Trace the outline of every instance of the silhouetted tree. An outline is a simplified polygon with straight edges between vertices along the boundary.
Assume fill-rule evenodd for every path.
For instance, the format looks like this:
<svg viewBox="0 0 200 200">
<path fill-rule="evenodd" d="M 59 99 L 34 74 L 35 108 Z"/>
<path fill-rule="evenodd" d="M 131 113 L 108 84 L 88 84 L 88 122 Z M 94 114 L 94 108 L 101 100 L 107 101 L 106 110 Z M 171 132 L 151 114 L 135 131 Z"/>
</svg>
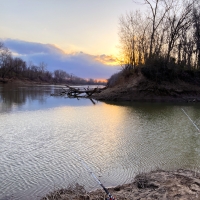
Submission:
<svg viewBox="0 0 200 200">
<path fill-rule="evenodd" d="M 4 79 L 9 73 L 13 68 L 13 58 L 12 60 L 11 52 L 5 47 L 4 46 L 1 42 L 0 45 L 0 77 Z"/>
<path fill-rule="evenodd" d="M 66 72 L 62 70 L 55 70 L 53 73 L 47 70 L 47 64 L 43 62 L 39 63 L 39 65 L 34 64 L 31 62 L 27 63 L 20 58 L 14 57 L 12 55 L 8 48 L 6 48 L 0 41 L 0 78 L 4 79 L 7 78 L 14 78 L 23 79 L 40 82 L 57 83 L 81 84 L 98 84 L 97 80 L 92 79 L 88 80 L 72 75 L 73 74 L 70 75 Z M 105 84 L 104 82 L 100 82 L 98 83 Z"/>
<path fill-rule="evenodd" d="M 195 50 L 197 62 L 196 63 L 197 68 L 200 69 L 200 14 L 199 7 L 197 8 L 196 6 L 193 11 L 193 18 L 194 34 L 194 39 L 196 44 L 196 48 Z M 200 6 L 199 4 L 196 5 Z"/>
<path fill-rule="evenodd" d="M 200 69 L 200 10 L 199 12 L 200 2 L 197 0 L 141 0 L 149 8 L 148 13 L 143 14 L 139 11 L 127 13 L 125 16 L 120 17 L 119 21 L 120 23 L 119 33 L 120 41 L 121 55 L 123 55 L 123 69 L 127 69 L 134 68 L 142 65 L 144 73 L 149 74 L 150 77 L 155 78 L 158 76 L 163 77 L 167 74 L 173 74 L 175 71 L 186 70 Z"/>
</svg>

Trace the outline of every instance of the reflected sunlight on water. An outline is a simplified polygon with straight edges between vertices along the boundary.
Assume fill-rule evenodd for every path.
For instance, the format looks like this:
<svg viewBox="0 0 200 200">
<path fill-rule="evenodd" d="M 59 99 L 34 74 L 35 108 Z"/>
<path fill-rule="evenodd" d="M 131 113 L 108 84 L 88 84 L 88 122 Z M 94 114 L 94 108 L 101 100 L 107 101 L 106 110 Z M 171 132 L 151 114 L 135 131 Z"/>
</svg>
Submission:
<svg viewBox="0 0 200 200">
<path fill-rule="evenodd" d="M 21 95 L 24 96 L 24 104 L 20 104 L 20 109 L 16 103 L 16 108 L 7 110 L 3 107 L 3 112 L 0 112 L 0 186 L 0 199 L 13 195 L 13 199 L 32 199 L 36 199 L 48 192 L 56 188 L 65 187 L 69 184 L 79 183 L 84 184 L 87 189 L 90 190 L 100 187 L 98 185 L 85 170 L 78 159 L 73 155 L 72 151 L 77 152 L 81 157 L 90 167 L 106 186 L 112 186 L 129 182 L 140 172 L 154 170 L 158 168 L 167 169 L 187 168 L 189 169 L 200 170 L 200 136 L 195 128 L 181 110 L 183 107 L 200 128 L 200 106 L 196 104 L 184 105 L 143 103 L 104 103 L 100 102 L 94 106 L 89 100 L 81 100 L 51 97 L 47 95 L 52 89 L 44 88 L 46 92 L 42 93 L 41 88 L 39 93 L 35 92 L 34 99 L 30 98 L 30 90 L 27 96 Z M 42 103 L 37 99 L 46 99 Z"/>
</svg>

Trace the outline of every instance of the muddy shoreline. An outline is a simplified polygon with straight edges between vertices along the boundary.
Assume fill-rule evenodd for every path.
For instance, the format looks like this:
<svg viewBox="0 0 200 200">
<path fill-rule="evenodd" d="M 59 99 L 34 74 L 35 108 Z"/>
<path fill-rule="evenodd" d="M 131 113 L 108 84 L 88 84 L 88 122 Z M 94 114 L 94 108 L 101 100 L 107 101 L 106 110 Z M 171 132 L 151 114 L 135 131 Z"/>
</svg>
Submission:
<svg viewBox="0 0 200 200">
<path fill-rule="evenodd" d="M 190 83 L 179 80 L 172 82 L 164 82 L 158 83 L 148 80 L 144 76 L 140 74 L 141 75 L 128 78 L 120 81 L 113 86 L 109 86 L 104 90 L 101 93 L 93 95 L 94 99 L 102 101 L 129 101 L 150 102 L 200 102 L 200 85 Z"/>
<path fill-rule="evenodd" d="M 100 93 L 96 93 L 91 96 L 94 99 L 100 101 L 122 101 L 145 102 L 200 102 L 200 85 L 190 83 L 178 80 L 171 82 L 164 82 L 158 83 L 151 81 L 146 78 L 141 74 L 137 76 L 135 75 L 128 78 L 125 78 L 116 83 L 114 86 L 107 86 L 105 90 Z M 9 83 L 16 84 L 28 85 L 32 86 L 37 85 L 67 85 L 65 84 L 61 84 L 46 82 L 32 81 L 28 80 L 10 79 L 0 79 L 0 83 L 5 84 Z"/>
<path fill-rule="evenodd" d="M 118 200 L 149 200 L 153 199 L 166 200 L 186 200 L 190 199 L 195 200 L 200 200 L 200 173 L 188 170 L 179 169 L 174 171 L 167 171 L 159 170 L 141 174 L 136 176 L 132 183 L 126 184 L 112 188 L 109 188 L 109 192 Z M 90 192 L 85 191 L 83 186 L 77 185 L 74 188 L 70 187 L 66 189 L 61 189 L 53 192 L 49 194 L 42 198 L 42 200 L 55 200 L 53 199 L 62 200 L 70 200 L 68 199 L 77 200 L 105 200 L 106 195 L 104 191 L 100 189 Z"/>
</svg>

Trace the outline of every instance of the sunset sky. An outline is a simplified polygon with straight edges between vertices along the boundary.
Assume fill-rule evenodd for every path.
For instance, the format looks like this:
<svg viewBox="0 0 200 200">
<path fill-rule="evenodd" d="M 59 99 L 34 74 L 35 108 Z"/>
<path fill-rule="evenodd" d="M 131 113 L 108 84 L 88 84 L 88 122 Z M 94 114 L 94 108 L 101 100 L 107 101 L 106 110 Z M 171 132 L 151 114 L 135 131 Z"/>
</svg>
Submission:
<svg viewBox="0 0 200 200">
<path fill-rule="evenodd" d="M 139 5 L 134 3 L 133 0 L 0 0 L 1 11 L 0 14 L 0 38 L 8 48 L 17 55 L 24 58 L 27 61 L 39 62 L 42 58 L 41 53 L 46 54 L 45 49 L 41 52 L 37 47 L 48 45 L 47 49 L 51 48 L 51 59 L 55 52 L 60 52 L 61 56 L 73 58 L 75 54 L 77 60 L 79 57 L 87 57 L 87 61 L 93 60 L 91 67 L 97 64 L 111 67 L 116 65 L 114 57 L 118 57 L 118 37 L 119 17 L 129 11 L 139 9 Z M 45 60 L 50 68 L 54 69 L 56 64 L 54 62 L 54 68 L 52 68 L 52 63 L 48 63 L 47 57 Z M 72 67 L 76 68 L 75 63 L 66 63 L 66 71 L 68 70 L 67 65 L 71 64 Z M 58 69 L 60 64 L 57 58 L 57 67 Z M 108 73 L 109 77 L 116 69 Z M 106 73 L 101 77 L 106 79 Z M 36 55 L 40 54 L 39 59 Z M 78 69 L 72 72 L 79 71 L 79 67 Z M 63 63 L 62 69 L 65 68 Z M 99 77 L 97 73 L 95 77 Z M 30 52 L 32 48 L 33 53 Z"/>
</svg>

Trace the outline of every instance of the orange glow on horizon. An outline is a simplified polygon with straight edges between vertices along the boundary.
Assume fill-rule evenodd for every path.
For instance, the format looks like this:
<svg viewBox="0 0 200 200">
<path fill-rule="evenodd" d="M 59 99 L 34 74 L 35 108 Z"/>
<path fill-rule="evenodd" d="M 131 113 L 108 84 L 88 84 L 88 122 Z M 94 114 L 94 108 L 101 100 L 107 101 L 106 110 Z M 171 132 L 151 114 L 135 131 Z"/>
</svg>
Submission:
<svg viewBox="0 0 200 200">
<path fill-rule="evenodd" d="M 93 80 L 96 82 L 98 82 L 107 83 L 107 79 L 91 79 Z M 90 79 L 86 79 L 88 82 Z"/>
<path fill-rule="evenodd" d="M 107 83 L 107 79 L 94 79 L 97 80 L 99 82 Z"/>
</svg>

